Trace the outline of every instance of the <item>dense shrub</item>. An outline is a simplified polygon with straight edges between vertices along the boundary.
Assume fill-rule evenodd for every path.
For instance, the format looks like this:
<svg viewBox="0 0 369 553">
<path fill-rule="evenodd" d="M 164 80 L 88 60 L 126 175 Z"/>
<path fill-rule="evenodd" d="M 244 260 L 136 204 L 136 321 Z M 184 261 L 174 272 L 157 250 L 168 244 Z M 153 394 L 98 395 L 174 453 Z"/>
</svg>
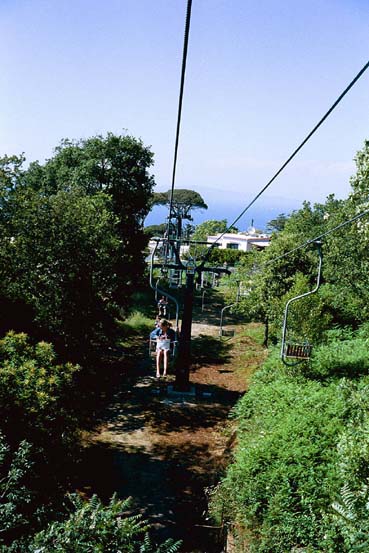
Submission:
<svg viewBox="0 0 369 553">
<path fill-rule="evenodd" d="M 324 378 L 345 376 L 353 378 L 356 378 L 369 373 L 369 339 L 356 337 L 350 340 L 338 340 L 332 341 L 327 344 L 323 344 L 315 348 L 310 365 L 306 365 L 306 373 L 311 376 Z"/>
<path fill-rule="evenodd" d="M 28 506 L 31 503 L 33 494 L 27 485 L 28 476 L 32 466 L 30 455 L 31 446 L 26 441 L 22 441 L 12 455 L 12 453 L 3 436 L 0 433 L 0 526 L 1 530 L 0 537 L 0 550 L 6 540 L 10 540 L 15 535 L 24 532 L 29 526 Z"/>
<path fill-rule="evenodd" d="M 369 378 L 366 377 L 354 382 L 346 380 L 342 381 L 341 387 L 350 411 L 349 421 L 341 435 L 338 444 L 338 470 L 343 483 L 340 493 L 335 496 L 331 511 L 326 514 L 326 543 L 325 547 L 327 551 L 348 553 L 359 551 L 365 552 L 369 550 L 369 414 Z"/>
<path fill-rule="evenodd" d="M 52 345 L 43 341 L 32 346 L 27 335 L 10 332 L 0 342 L 0 428 L 11 443 L 26 439 L 35 444 L 51 447 L 56 446 L 60 448 L 67 446 L 76 426 L 73 407 L 73 388 L 74 376 L 80 367 L 67 363 L 62 365 L 57 363 L 56 356 Z"/>
<path fill-rule="evenodd" d="M 228 249 L 213 248 L 213 249 L 209 257 L 209 263 L 213 265 L 222 265 L 225 263 L 232 266 L 237 262 L 243 257 L 247 256 L 247 252 L 240 251 L 236 250 Z"/>
<path fill-rule="evenodd" d="M 175 543 L 170 539 L 160 546 L 153 546 L 147 535 L 147 525 L 140 515 L 129 515 L 125 513 L 129 506 L 129 500 L 123 501 L 113 497 L 108 505 L 104 506 L 95 495 L 89 501 L 85 501 L 75 494 L 70 496 L 72 511 L 66 521 L 54 522 L 43 531 L 36 535 L 32 543 L 27 550 L 31 553 L 136 553 L 175 553 L 179 548 L 180 542 Z"/>
<path fill-rule="evenodd" d="M 324 534 L 323 515 L 329 508 L 334 490 L 338 489 L 341 483 L 337 463 L 338 454 L 336 448 L 338 437 L 343 428 L 343 421 L 345 414 L 345 401 L 336 383 L 324 386 L 317 382 L 307 380 L 302 377 L 292 377 L 282 372 L 277 374 L 266 368 L 257 375 L 249 391 L 238 404 L 234 412 L 239 425 L 239 441 L 234 462 L 230 466 L 213 502 L 213 511 L 219 513 L 223 510 L 231 521 L 249 534 L 250 551 L 284 553 L 295 546 L 319 547 Z"/>
<path fill-rule="evenodd" d="M 78 440 L 76 410 L 77 396 L 75 392 L 74 379 L 79 367 L 71 364 L 58 364 L 52 345 L 44 342 L 33 345 L 25 334 L 17 334 L 10 332 L 0 342 L 0 430 L 3 434 L 10 451 L 8 457 L 14 455 L 16 459 L 20 458 L 17 451 L 24 452 L 24 439 L 31 445 L 22 458 L 32 469 L 27 471 L 22 482 L 28 491 L 23 494 L 22 512 L 25 520 L 21 524 L 9 529 L 6 536 L 14 534 L 18 536 L 28 532 L 28 525 L 34 528 L 43 523 L 58 505 L 65 492 L 64 488 L 75 459 Z M 13 502 L 16 509 L 19 502 L 14 493 L 9 500 L 9 505 Z"/>
</svg>

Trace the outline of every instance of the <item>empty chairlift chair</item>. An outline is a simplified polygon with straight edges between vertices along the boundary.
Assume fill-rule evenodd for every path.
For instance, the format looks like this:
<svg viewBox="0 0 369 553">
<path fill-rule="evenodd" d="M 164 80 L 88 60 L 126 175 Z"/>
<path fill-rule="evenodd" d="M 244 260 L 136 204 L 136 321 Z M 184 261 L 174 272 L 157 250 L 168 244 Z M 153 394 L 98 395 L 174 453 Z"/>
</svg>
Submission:
<svg viewBox="0 0 369 553">
<path fill-rule="evenodd" d="M 233 329 L 228 329 L 224 328 L 224 314 L 225 310 L 229 309 L 236 305 L 236 303 L 234 303 L 229 305 L 222 308 L 221 312 L 220 323 L 219 332 L 219 336 L 220 338 L 224 337 L 233 338 L 235 334 L 235 330 Z"/>
<path fill-rule="evenodd" d="M 321 242 L 316 240 L 315 244 L 318 250 L 319 260 L 318 267 L 317 280 L 314 289 L 290 299 L 287 303 L 285 308 L 282 332 L 281 359 L 284 364 L 288 366 L 294 366 L 302 362 L 310 359 L 312 351 L 312 345 L 307 342 L 299 343 L 294 343 L 287 341 L 287 328 L 289 307 L 293 303 L 318 291 L 321 282 L 322 258 Z"/>
<path fill-rule="evenodd" d="M 171 269 L 169 273 L 169 287 L 172 288 L 180 288 L 182 285 L 182 271 L 180 270 L 175 269 Z"/>
</svg>

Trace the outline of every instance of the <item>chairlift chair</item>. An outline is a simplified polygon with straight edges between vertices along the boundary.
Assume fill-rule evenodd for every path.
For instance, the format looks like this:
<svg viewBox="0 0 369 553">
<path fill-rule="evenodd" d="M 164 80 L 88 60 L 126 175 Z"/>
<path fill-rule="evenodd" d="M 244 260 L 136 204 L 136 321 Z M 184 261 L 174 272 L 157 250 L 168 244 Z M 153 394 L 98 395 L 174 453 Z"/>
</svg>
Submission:
<svg viewBox="0 0 369 553">
<path fill-rule="evenodd" d="M 220 322 L 219 333 L 219 338 L 226 337 L 230 338 L 234 337 L 235 333 L 235 329 L 225 329 L 223 324 L 224 316 L 224 311 L 231 308 L 236 305 L 237 302 L 226 306 L 222 308 L 221 313 Z"/>
<path fill-rule="evenodd" d="M 150 281 L 149 279 L 150 287 L 154 290 L 156 298 L 159 292 L 162 296 L 163 295 L 172 301 L 175 305 L 175 328 L 177 332 L 179 320 L 179 304 L 177 298 L 173 296 L 167 291 L 162 289 L 158 287 L 159 279 L 156 283 L 156 286 L 153 282 L 153 273 L 154 263 L 153 263 L 155 256 L 156 250 L 158 246 L 159 242 L 157 241 L 156 245 L 151 255 L 150 266 Z M 161 268 L 161 272 L 165 274 L 167 273 L 168 269 L 164 264 Z M 169 306 L 167 312 L 169 318 Z"/>
<path fill-rule="evenodd" d="M 182 271 L 178 269 L 171 269 L 169 273 L 169 287 L 172 288 L 178 288 L 182 286 Z"/>
<path fill-rule="evenodd" d="M 285 350 L 285 356 L 289 358 L 301 359 L 306 360 L 310 359 L 312 350 L 312 345 L 306 342 L 302 344 L 286 343 Z"/>
<path fill-rule="evenodd" d="M 319 258 L 316 284 L 314 289 L 290 299 L 287 303 L 285 308 L 282 332 L 282 337 L 281 352 L 280 356 L 283 363 L 288 366 L 294 366 L 302 362 L 309 360 L 311 356 L 313 346 L 306 341 L 302 343 L 293 343 L 287 341 L 287 328 L 289 307 L 294 302 L 313 294 L 319 289 L 321 281 L 322 262 L 323 260 L 321 246 L 321 242 L 319 241 L 313 242 L 317 247 Z M 287 360 L 291 358 L 291 362 Z"/>
<path fill-rule="evenodd" d="M 250 283 L 248 286 L 246 283 L 242 282 L 240 282 L 239 291 L 239 296 L 241 297 L 245 297 L 249 295 L 251 291 L 251 288 Z"/>
<path fill-rule="evenodd" d="M 156 356 L 156 352 L 157 340 L 155 339 L 149 339 L 149 354 L 152 358 Z M 177 340 L 170 342 L 170 348 L 169 352 L 171 357 L 175 357 L 177 352 L 178 346 L 178 340 Z"/>
</svg>

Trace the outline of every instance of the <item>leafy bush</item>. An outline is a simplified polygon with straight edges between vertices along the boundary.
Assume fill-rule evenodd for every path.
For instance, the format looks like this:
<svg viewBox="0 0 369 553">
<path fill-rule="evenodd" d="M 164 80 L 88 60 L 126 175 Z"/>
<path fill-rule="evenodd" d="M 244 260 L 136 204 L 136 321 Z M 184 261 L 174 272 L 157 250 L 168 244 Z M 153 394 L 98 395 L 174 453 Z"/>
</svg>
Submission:
<svg viewBox="0 0 369 553">
<path fill-rule="evenodd" d="M 148 332 L 152 330 L 154 326 L 154 321 L 141 313 L 141 312 L 136 310 L 123 321 L 119 325 L 124 334 L 130 335 L 137 334 L 143 336 L 147 336 Z"/>
<path fill-rule="evenodd" d="M 340 493 L 336 495 L 335 500 L 332 504 L 332 511 L 326 514 L 327 523 L 326 544 L 326 549 L 333 552 L 338 550 L 344 552 L 369 551 L 369 435 L 368 431 L 369 425 L 369 377 L 364 377 L 359 381 L 353 382 L 343 380 L 341 385 L 342 391 L 345 396 L 350 415 L 348 423 L 341 435 L 338 444 L 338 467 L 343 483 Z"/>
<path fill-rule="evenodd" d="M 118 500 L 114 495 L 107 507 L 103 505 L 96 495 L 88 501 L 84 501 L 76 493 L 69 496 L 71 504 L 73 510 L 66 521 L 52 523 L 43 531 L 36 535 L 27 551 L 31 553 L 136 553 L 175 553 L 179 550 L 180 542 L 175 543 L 171 540 L 167 540 L 163 545 L 154 547 L 146 533 L 149 528 L 139 515 L 130 516 L 125 513 L 129 506 L 129 500 Z"/>
<path fill-rule="evenodd" d="M 295 546 L 319 547 L 324 534 L 322 513 L 328 510 L 333 492 L 341 484 L 337 469 L 337 438 L 342 429 L 345 412 L 344 398 L 335 382 L 327 386 L 299 377 L 292 377 L 282 372 L 277 375 L 266 367 L 256 377 L 249 391 L 238 404 L 234 412 L 239 424 L 239 440 L 234 462 L 228 469 L 227 474 L 214 497 L 212 505 L 213 512 L 219 516 L 223 510 L 229 519 L 249 534 L 250 551 L 284 553 Z"/>
<path fill-rule="evenodd" d="M 23 439 L 33 445 L 28 457 L 33 469 L 28 473 L 25 485 L 30 492 L 30 500 L 27 504 L 27 520 L 39 524 L 44 518 L 48 518 L 64 494 L 63 487 L 73 464 L 77 450 L 77 420 L 76 413 L 77 403 L 74 385 L 74 379 L 79 367 L 69 364 L 58 365 L 52 345 L 44 342 L 32 345 L 26 335 L 10 332 L 0 342 L 0 430 L 4 435 L 11 451 L 16 451 Z M 41 505 L 48 504 L 47 511 L 41 516 Z M 26 528 L 19 528 L 20 534 Z"/>
<path fill-rule="evenodd" d="M 335 377 L 345 376 L 353 378 L 368 374 L 369 370 L 369 339 L 359 338 L 354 338 L 350 340 L 336 340 L 327 344 L 321 345 L 314 349 L 311 362 L 306 372 L 311 376 L 325 378 L 334 376 Z"/>
<path fill-rule="evenodd" d="M 26 484 L 28 475 L 31 469 L 32 465 L 30 458 L 30 452 L 31 446 L 26 441 L 22 441 L 12 455 L 9 447 L 6 443 L 4 438 L 0 433 L 0 526 L 1 530 L 0 537 L 0 547 L 9 536 L 14 535 L 15 532 L 23 531 L 29 526 L 29 520 L 27 514 L 27 508 L 32 499 L 32 493 Z"/>
<path fill-rule="evenodd" d="M 72 410 L 73 396 L 72 392 L 75 373 L 79 370 L 78 366 L 68 363 L 61 365 L 56 363 L 56 356 L 52 345 L 42 341 L 35 345 L 31 344 L 27 335 L 10 332 L 0 342 L 0 427 L 10 441 L 16 443 L 25 438 L 31 442 L 39 445 L 44 444 L 49 448 L 58 443 L 60 447 L 66 446 L 70 438 L 69 432 L 74 433 L 76 423 Z"/>
<path fill-rule="evenodd" d="M 216 265 L 222 265 L 225 263 L 232 266 L 242 258 L 242 257 L 247 256 L 247 252 L 240 251 L 236 250 L 228 249 L 213 248 L 213 249 L 209 257 L 209 263 Z"/>
</svg>

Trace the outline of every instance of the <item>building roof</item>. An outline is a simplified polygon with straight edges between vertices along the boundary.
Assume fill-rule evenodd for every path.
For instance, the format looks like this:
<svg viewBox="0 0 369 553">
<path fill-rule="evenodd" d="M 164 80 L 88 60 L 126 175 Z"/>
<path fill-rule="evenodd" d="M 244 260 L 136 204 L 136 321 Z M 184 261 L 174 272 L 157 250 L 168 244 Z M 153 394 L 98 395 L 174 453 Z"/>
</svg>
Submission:
<svg viewBox="0 0 369 553">
<path fill-rule="evenodd" d="M 250 243 L 259 247 L 264 247 L 262 248 L 269 246 L 270 242 L 270 240 L 267 240 L 264 239 L 260 240 L 250 240 Z"/>
<path fill-rule="evenodd" d="M 257 243 L 264 242 L 269 243 L 270 238 L 266 235 L 262 235 L 258 236 L 249 234 L 249 235 L 245 234 L 237 233 L 239 234 L 233 233 L 227 233 L 222 236 L 222 233 L 218 233 L 217 235 L 211 235 L 207 237 L 209 241 L 213 240 L 217 240 L 221 235 L 223 240 L 231 240 L 239 242 L 248 242 L 248 241 Z"/>
</svg>

